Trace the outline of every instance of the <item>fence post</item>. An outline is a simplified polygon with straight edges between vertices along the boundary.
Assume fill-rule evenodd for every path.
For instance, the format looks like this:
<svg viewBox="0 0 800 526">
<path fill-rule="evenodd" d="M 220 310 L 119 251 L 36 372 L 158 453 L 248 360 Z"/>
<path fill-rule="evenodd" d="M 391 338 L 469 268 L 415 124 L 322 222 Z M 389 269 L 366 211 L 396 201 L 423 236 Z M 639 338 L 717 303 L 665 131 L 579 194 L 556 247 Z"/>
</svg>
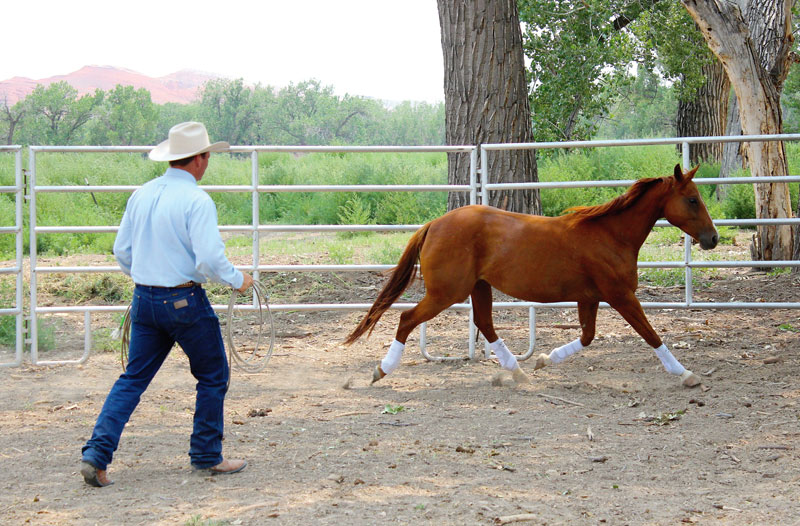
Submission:
<svg viewBox="0 0 800 526">
<path fill-rule="evenodd" d="M 260 235 L 258 227 L 260 223 L 259 204 L 259 197 L 258 186 L 259 182 L 258 151 L 251 151 L 251 173 L 252 195 L 252 221 L 253 231 L 252 235 L 253 249 L 253 271 L 252 276 L 254 281 L 259 281 L 260 247 Z M 258 299 L 255 293 L 253 295 L 253 307 L 258 308 Z"/>
<path fill-rule="evenodd" d="M 685 268 L 684 272 L 685 286 L 685 301 L 687 305 L 691 305 L 693 296 L 693 271 L 690 265 L 691 261 L 691 248 L 692 238 L 688 234 L 684 233 L 684 258 Z M 687 142 L 683 142 L 682 147 L 683 166 L 685 171 L 690 170 L 690 144 Z"/>
<path fill-rule="evenodd" d="M 29 265 L 30 269 L 30 321 L 28 333 L 29 334 L 30 354 L 31 363 L 35 365 L 38 364 L 38 326 L 36 309 L 38 305 L 37 296 L 37 276 L 36 272 L 37 260 L 36 225 L 36 194 L 35 190 L 36 184 L 36 147 L 32 145 L 29 149 L 29 233 L 30 241 L 29 245 L 30 261 Z"/>
</svg>

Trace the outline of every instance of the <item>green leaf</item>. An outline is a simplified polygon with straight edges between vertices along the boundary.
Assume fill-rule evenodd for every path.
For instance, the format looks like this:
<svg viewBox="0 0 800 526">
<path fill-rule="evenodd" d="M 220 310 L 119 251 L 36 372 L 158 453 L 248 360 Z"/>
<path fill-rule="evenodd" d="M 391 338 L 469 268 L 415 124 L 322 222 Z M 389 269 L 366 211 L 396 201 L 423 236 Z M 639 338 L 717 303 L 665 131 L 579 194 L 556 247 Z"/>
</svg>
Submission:
<svg viewBox="0 0 800 526">
<path fill-rule="evenodd" d="M 679 410 L 679 411 L 667 413 L 664 413 L 658 417 L 655 418 L 654 421 L 657 425 L 665 425 L 675 420 L 678 420 L 685 412 L 685 410 Z"/>
<path fill-rule="evenodd" d="M 397 414 L 405 410 L 405 407 L 401 405 L 394 406 L 390 404 L 386 404 L 383 410 L 382 409 L 382 414 L 393 414 L 391 415 Z"/>
</svg>

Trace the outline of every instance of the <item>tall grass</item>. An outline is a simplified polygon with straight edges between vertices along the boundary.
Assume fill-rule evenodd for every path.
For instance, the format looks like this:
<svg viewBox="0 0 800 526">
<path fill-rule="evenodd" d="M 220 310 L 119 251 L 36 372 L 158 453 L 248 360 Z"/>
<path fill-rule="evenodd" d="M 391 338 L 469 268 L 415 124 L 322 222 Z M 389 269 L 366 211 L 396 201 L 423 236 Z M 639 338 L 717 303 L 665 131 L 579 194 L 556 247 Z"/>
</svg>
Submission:
<svg viewBox="0 0 800 526">
<path fill-rule="evenodd" d="M 447 184 L 447 164 L 445 154 L 366 154 L 311 154 L 295 160 L 286 155 L 262 155 L 259 159 L 261 184 L 272 185 L 380 185 Z M 317 192 L 311 193 L 276 193 L 264 195 L 262 199 L 261 221 L 294 224 L 326 224 L 353 223 L 348 219 L 359 219 L 365 223 L 392 224 L 422 223 L 439 216 L 446 210 L 446 193 L 414 192 L 375 192 L 365 193 Z"/>
<path fill-rule="evenodd" d="M 15 154 L 11 152 L 2 152 L 0 155 L 0 186 L 15 186 Z M 12 193 L 4 193 L 0 195 L 0 225 L 5 226 L 11 226 L 15 224 L 15 195 Z M 15 240 L 13 234 L 0 234 L 0 254 L 10 254 L 12 258 L 15 250 Z"/>
<path fill-rule="evenodd" d="M 538 165 L 539 177 L 542 182 L 620 180 L 633 180 L 671 175 L 675 165 L 681 162 L 680 156 L 672 145 L 660 145 L 659 146 L 599 148 L 549 153 L 540 158 Z M 541 191 L 542 208 L 544 215 L 552 216 L 559 215 L 566 209 L 573 206 L 590 206 L 603 203 L 625 192 L 628 187 L 600 187 L 591 188 L 547 189 Z M 704 185 L 700 187 L 701 193 L 712 211 L 712 216 L 719 217 L 723 210 L 715 208 L 714 185 Z M 700 165 L 696 178 L 718 177 L 719 165 Z"/>
<path fill-rule="evenodd" d="M 680 160 L 673 147 L 656 146 L 643 148 L 626 147 L 573 150 L 569 152 L 559 152 L 542 157 L 538 164 L 539 177 L 542 182 L 615 180 L 632 180 L 648 177 L 657 177 L 671 174 L 673 166 Z M 545 189 L 541 193 L 543 215 L 553 216 L 560 215 L 566 209 L 573 206 L 589 206 L 603 203 L 623 193 L 627 189 L 623 187 L 602 187 L 598 188 Z"/>
<path fill-rule="evenodd" d="M 447 180 L 447 163 L 445 154 L 311 154 L 296 158 L 292 154 L 271 153 L 259 155 L 259 185 L 333 185 L 444 184 Z M 372 192 L 368 193 L 336 192 L 313 192 L 295 193 L 278 192 L 259 194 L 260 223 L 296 224 L 421 223 L 445 213 L 446 194 L 426 192 Z M 166 163 L 154 163 L 141 154 L 99 154 L 51 153 L 37 155 L 37 185 L 140 185 L 162 174 L 166 167 Z M 88 226 L 119 224 L 130 193 L 37 193 L 37 224 L 41 226 L 73 225 Z M 61 255 L 86 252 L 109 253 L 113 245 L 113 234 L 44 234 L 37 236 L 37 252 Z M 249 185 L 251 181 L 251 165 L 248 157 L 215 155 L 201 185 Z M 248 225 L 252 223 L 252 195 L 248 192 L 212 192 L 221 225 Z M 0 200 L 0 222 L 13 225 L 14 208 L 12 200 Z M 0 248 L 3 255 L 13 254 L 13 239 L 8 239 Z"/>
</svg>

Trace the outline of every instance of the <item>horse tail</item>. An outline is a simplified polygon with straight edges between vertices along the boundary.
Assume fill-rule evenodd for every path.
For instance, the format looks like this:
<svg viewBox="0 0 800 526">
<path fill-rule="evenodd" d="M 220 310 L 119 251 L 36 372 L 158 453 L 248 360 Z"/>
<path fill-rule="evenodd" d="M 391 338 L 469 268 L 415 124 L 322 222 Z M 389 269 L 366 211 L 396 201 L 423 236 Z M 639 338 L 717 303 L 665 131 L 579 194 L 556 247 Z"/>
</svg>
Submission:
<svg viewBox="0 0 800 526">
<path fill-rule="evenodd" d="M 397 299 L 407 288 L 414 279 L 417 271 L 416 265 L 429 228 L 431 223 L 427 223 L 412 235 L 397 265 L 393 270 L 391 275 L 368 312 L 355 329 L 343 342 L 348 345 L 353 343 L 368 330 L 369 336 L 382 315 Z"/>
</svg>

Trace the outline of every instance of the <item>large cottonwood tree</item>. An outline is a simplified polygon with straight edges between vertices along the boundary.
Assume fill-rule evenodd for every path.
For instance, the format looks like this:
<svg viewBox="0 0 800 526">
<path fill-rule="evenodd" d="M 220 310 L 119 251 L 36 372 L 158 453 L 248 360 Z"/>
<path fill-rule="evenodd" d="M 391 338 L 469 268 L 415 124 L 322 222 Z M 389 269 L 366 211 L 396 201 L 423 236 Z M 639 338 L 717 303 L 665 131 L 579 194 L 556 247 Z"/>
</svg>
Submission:
<svg viewBox="0 0 800 526">
<path fill-rule="evenodd" d="M 534 114 L 534 134 L 537 140 L 566 140 L 591 138 L 602 118 L 610 113 L 612 105 L 623 97 L 631 78 L 629 70 L 632 61 L 638 62 L 640 72 L 657 70 L 671 81 L 679 101 L 676 123 L 679 136 L 724 135 L 729 87 L 723 67 L 708 48 L 694 21 L 679 3 L 654 0 L 596 0 L 589 2 L 574 0 L 517 0 L 526 30 L 523 35 L 524 49 L 531 61 L 532 107 Z M 691 145 L 691 163 L 719 161 L 722 149 L 719 144 Z"/>
<path fill-rule="evenodd" d="M 444 63 L 446 142 L 452 145 L 479 145 L 485 143 L 532 142 L 531 116 L 523 55 L 521 32 L 516 0 L 438 0 L 438 7 Z M 491 152 L 487 168 L 492 182 L 536 182 L 538 178 L 535 153 L 529 150 Z M 530 190 L 492 192 L 488 204 L 509 210 L 526 213 L 540 213 L 541 207 L 537 191 Z M 469 180 L 469 157 L 464 154 L 449 154 L 448 178 L 450 184 L 467 184 Z M 452 192 L 448 200 L 448 210 L 468 204 L 468 194 Z"/>
<path fill-rule="evenodd" d="M 156 133 L 159 114 L 159 107 L 152 102 L 150 92 L 144 88 L 137 89 L 132 86 L 118 85 L 106 93 L 103 101 L 95 111 L 92 119 L 87 123 L 88 131 L 87 136 L 90 144 L 113 145 L 147 145 L 157 143 L 162 139 Z"/>
<path fill-rule="evenodd" d="M 92 94 L 79 95 L 77 89 L 62 80 L 46 86 L 38 85 L 24 100 L 24 105 L 28 108 L 25 120 L 20 123 L 20 135 L 23 143 L 30 144 L 61 145 L 73 144 L 81 139 L 84 127 L 92 118 L 103 101 L 105 93 L 98 89 Z"/>
<path fill-rule="evenodd" d="M 782 117 L 780 103 L 780 94 L 792 60 L 791 47 L 793 42 L 791 18 L 791 9 L 795 0 L 680 0 L 701 30 L 711 51 L 719 58 L 728 75 L 739 102 L 742 130 L 745 135 L 778 134 L 782 132 Z M 785 150 L 782 142 L 769 141 L 746 144 L 745 154 L 752 176 L 782 176 L 788 173 Z M 759 226 L 753 249 L 754 257 L 764 260 L 787 260 L 793 257 L 793 238 L 790 226 Z M 755 185 L 757 218 L 783 218 L 792 217 L 788 186 L 785 182 Z"/>
</svg>

